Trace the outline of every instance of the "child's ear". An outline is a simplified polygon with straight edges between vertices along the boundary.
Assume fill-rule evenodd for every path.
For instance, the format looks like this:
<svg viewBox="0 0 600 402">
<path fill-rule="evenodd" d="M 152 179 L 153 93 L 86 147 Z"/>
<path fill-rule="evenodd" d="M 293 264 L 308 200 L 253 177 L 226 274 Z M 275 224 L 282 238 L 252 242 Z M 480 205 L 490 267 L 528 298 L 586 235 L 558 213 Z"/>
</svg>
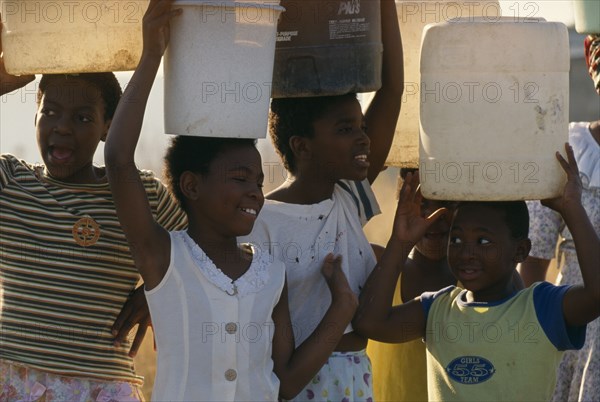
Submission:
<svg viewBox="0 0 600 402">
<path fill-rule="evenodd" d="M 180 188 L 185 198 L 192 200 L 197 200 L 200 196 L 202 192 L 201 189 L 201 179 L 200 175 L 189 171 L 186 171 L 181 174 L 180 178 L 179 183 Z"/>
<path fill-rule="evenodd" d="M 312 153 L 311 148 L 311 144 L 308 138 L 299 136 L 292 136 L 289 140 L 289 146 L 293 153 L 296 160 L 303 160 L 310 159 Z"/>
<path fill-rule="evenodd" d="M 525 239 L 518 240 L 517 245 L 515 256 L 515 262 L 518 263 L 524 262 L 527 257 L 528 256 L 531 249 L 531 243 L 530 239 L 527 238 Z"/>
<path fill-rule="evenodd" d="M 104 132 L 102 138 L 101 136 L 101 141 L 105 142 L 108 132 L 109 129 L 112 121 L 112 119 L 108 119 L 110 120 L 106 120 L 104 124 Z"/>
</svg>

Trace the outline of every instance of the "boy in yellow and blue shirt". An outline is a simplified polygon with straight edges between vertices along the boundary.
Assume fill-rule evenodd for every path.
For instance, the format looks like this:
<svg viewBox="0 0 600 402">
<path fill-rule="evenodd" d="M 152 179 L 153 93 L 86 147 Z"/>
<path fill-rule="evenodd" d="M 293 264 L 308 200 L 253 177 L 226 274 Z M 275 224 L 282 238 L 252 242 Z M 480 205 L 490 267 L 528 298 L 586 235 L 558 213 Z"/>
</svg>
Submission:
<svg viewBox="0 0 600 402">
<path fill-rule="evenodd" d="M 419 179 L 415 176 L 407 177 L 401 192 L 392 235 L 384 253 L 362 291 L 360 307 L 353 323 L 358 330 L 378 341 L 396 343 L 424 337 L 427 347 L 428 395 L 430 400 L 533 400 L 550 400 L 554 386 L 556 367 L 564 350 L 580 348 L 584 341 L 586 324 L 600 315 L 600 272 L 596 269 L 600 256 L 600 242 L 581 204 L 581 183 L 572 149 L 566 144 L 568 162 L 557 152 L 557 157 L 569 179 L 561 197 L 543 203 L 560 213 L 573 234 L 584 282 L 583 286 L 559 287 L 543 282 L 524 290 L 519 289 L 513 277 L 517 264 L 526 258 L 531 246 L 528 237 L 528 214 L 525 202 L 464 202 L 459 204 L 453 218 L 448 249 L 448 260 L 451 270 L 464 289 L 452 286 L 433 293 L 426 293 L 400 306 L 392 306 L 395 285 L 409 252 L 430 226 L 445 213 L 446 209 L 439 209 L 427 217 L 421 217 L 420 210 L 421 196 L 417 189 Z"/>
</svg>

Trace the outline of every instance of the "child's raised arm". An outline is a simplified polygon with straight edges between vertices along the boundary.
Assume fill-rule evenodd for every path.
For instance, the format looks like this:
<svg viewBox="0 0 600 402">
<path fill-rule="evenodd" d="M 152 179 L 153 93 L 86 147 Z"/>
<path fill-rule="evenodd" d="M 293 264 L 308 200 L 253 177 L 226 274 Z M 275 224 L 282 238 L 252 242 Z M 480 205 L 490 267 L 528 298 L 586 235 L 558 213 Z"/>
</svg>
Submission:
<svg viewBox="0 0 600 402">
<path fill-rule="evenodd" d="M 394 0 L 381 0 L 381 22 L 383 47 L 382 74 L 382 85 L 373 98 L 365 114 L 367 133 L 371 142 L 370 148 L 368 178 L 370 183 L 374 182 L 384 165 L 392 143 L 400 110 L 404 84 L 403 50 L 395 2 Z"/>
<path fill-rule="evenodd" d="M 287 290 L 287 285 L 285 286 L 279 301 L 273 312 L 273 320 L 275 324 L 275 332 L 273 340 L 273 351 L 274 371 L 280 380 L 280 397 L 287 399 L 293 399 L 319 371 L 326 362 L 341 339 L 356 310 L 358 303 L 356 296 L 351 289 L 341 268 L 341 256 L 335 257 L 330 254 L 324 260 L 322 271 L 331 292 L 332 301 L 330 306 L 320 323 L 311 335 L 299 346 L 295 350 L 293 329 L 289 313 Z"/>
<path fill-rule="evenodd" d="M 370 275 L 361 293 L 358 311 L 353 321 L 353 328 L 362 335 L 375 340 L 394 343 L 399 342 L 404 342 L 424 336 L 425 330 L 425 316 L 419 297 L 399 306 L 392 307 L 393 297 L 400 272 L 405 263 L 412 248 L 425 233 L 428 227 L 438 219 L 446 212 L 445 208 L 440 208 L 426 218 L 421 216 L 421 195 L 418 189 L 418 173 L 413 174 L 409 173 L 406 178 L 401 189 L 392 234 L 382 257 L 380 261 Z"/>
<path fill-rule="evenodd" d="M 572 235 L 583 280 L 583 285 L 573 286 L 565 295 L 563 302 L 563 312 L 565 320 L 570 326 L 577 326 L 584 325 L 592 321 L 600 315 L 600 241 L 581 202 L 582 183 L 572 148 L 569 144 L 565 144 L 568 162 L 557 152 L 557 158 L 567 174 L 568 180 L 561 197 L 543 201 L 544 205 L 553 209 L 560 213 Z"/>
<path fill-rule="evenodd" d="M 116 111 L 109 130 L 105 148 L 105 159 L 108 176 L 118 216 L 129 243 L 136 265 L 142 276 L 147 290 L 151 289 L 160 283 L 169 265 L 170 251 L 169 233 L 154 220 L 144 188 L 134 161 L 134 154 L 141 129 L 147 101 L 151 88 L 169 39 L 169 22 L 172 17 L 178 14 L 181 10 L 171 10 L 171 0 L 151 0 L 143 21 L 143 29 L 144 49 L 139 65 L 125 91 Z"/>
</svg>

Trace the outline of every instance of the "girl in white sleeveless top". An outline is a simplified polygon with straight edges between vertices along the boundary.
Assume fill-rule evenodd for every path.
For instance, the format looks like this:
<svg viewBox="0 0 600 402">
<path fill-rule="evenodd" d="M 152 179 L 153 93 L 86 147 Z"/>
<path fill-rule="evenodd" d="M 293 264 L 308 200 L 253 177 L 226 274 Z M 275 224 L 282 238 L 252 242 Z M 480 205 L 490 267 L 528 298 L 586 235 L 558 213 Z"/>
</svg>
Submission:
<svg viewBox="0 0 600 402">
<path fill-rule="evenodd" d="M 127 88 L 123 101 L 119 104 L 108 135 L 105 153 L 108 174 L 119 218 L 133 253 L 136 265 L 144 280 L 158 347 L 158 363 L 153 400 L 234 401 L 274 401 L 295 396 L 324 364 L 343 334 L 357 307 L 357 301 L 340 267 L 340 258 L 329 255 L 322 268 L 332 295 L 331 305 L 314 333 L 295 349 L 293 334 L 289 313 L 284 266 L 266 253 L 260 253 L 254 246 L 237 244 L 237 237 L 249 233 L 263 204 L 261 159 L 253 140 L 189 137 L 175 137 L 166 156 L 166 171 L 171 189 L 188 215 L 189 227 L 186 232 L 168 232 L 153 220 L 134 162 L 134 153 L 141 129 L 146 101 L 169 38 L 169 20 L 181 13 L 171 9 L 171 1 L 152 0 L 144 19 L 144 50 L 140 63 Z"/>
</svg>

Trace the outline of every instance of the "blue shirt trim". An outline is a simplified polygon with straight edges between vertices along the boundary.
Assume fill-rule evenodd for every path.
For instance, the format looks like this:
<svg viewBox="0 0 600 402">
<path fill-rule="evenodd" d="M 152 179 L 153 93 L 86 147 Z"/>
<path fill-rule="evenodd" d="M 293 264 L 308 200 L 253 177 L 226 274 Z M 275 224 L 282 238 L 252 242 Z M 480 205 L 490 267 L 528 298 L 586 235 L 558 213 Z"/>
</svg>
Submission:
<svg viewBox="0 0 600 402">
<path fill-rule="evenodd" d="M 357 197 L 347 184 L 341 181 L 338 181 L 337 184 L 351 196 L 356 205 L 358 212 L 360 218 L 361 215 L 361 211 L 359 199 Z"/>
<path fill-rule="evenodd" d="M 368 196 L 363 186 L 362 182 L 356 181 L 355 182 L 356 188 L 364 209 L 365 211 L 366 219 L 369 220 L 374 216 L 374 213 Z"/>
<path fill-rule="evenodd" d="M 564 297 L 571 286 L 555 286 L 547 282 L 541 282 L 536 284 L 533 293 L 533 300 L 537 318 L 547 337 L 556 348 L 561 351 L 572 349 L 581 349 L 585 341 L 586 329 L 586 325 L 582 326 L 570 326 L 565 322 L 563 311 L 563 303 Z"/>
<path fill-rule="evenodd" d="M 446 293 L 450 292 L 456 288 L 456 286 L 451 285 L 435 292 L 424 292 L 420 297 L 421 303 L 425 317 L 425 321 L 427 322 L 428 314 L 431 307 L 436 298 Z"/>
</svg>

